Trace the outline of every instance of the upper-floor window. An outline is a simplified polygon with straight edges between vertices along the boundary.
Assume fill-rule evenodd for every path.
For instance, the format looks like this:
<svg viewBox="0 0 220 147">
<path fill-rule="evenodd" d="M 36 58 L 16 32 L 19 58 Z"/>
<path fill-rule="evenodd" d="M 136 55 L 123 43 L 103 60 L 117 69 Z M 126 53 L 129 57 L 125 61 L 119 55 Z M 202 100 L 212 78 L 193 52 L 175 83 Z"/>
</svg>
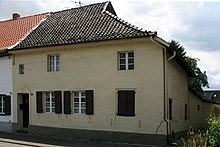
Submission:
<svg viewBox="0 0 220 147">
<path fill-rule="evenodd" d="M 0 96 L 0 114 L 5 114 L 5 105 L 4 96 Z"/>
<path fill-rule="evenodd" d="M 51 72 L 59 71 L 60 70 L 60 66 L 59 62 L 60 64 L 60 59 L 59 55 L 49 55 L 48 58 L 48 71 Z"/>
<path fill-rule="evenodd" d="M 128 51 L 126 52 L 119 52 L 118 55 L 119 59 L 117 60 L 119 60 L 119 64 L 118 66 L 119 70 L 133 70 L 134 68 L 134 52 L 132 51 Z"/>
<path fill-rule="evenodd" d="M 24 64 L 19 64 L 19 74 L 24 74 Z"/>
</svg>

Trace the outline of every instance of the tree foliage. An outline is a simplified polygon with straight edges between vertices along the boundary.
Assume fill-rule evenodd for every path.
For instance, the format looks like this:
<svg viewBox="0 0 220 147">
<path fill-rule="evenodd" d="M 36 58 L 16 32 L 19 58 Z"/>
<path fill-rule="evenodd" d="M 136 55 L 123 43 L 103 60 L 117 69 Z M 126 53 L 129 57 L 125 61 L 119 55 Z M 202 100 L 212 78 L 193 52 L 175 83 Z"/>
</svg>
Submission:
<svg viewBox="0 0 220 147">
<path fill-rule="evenodd" d="M 208 77 L 207 79 L 206 71 L 201 71 L 199 67 L 198 68 L 198 63 L 199 59 L 198 58 L 194 58 L 187 56 L 186 55 L 185 49 L 184 47 L 180 45 L 180 43 L 174 40 L 172 40 L 170 44 L 170 48 L 178 53 L 177 54 L 177 55 L 183 58 L 189 66 L 194 72 L 196 75 L 196 77 L 192 77 L 188 78 L 188 83 L 191 88 L 197 92 L 200 96 L 204 96 L 204 94 L 202 88 L 202 87 L 206 87 L 209 88 Z"/>
</svg>

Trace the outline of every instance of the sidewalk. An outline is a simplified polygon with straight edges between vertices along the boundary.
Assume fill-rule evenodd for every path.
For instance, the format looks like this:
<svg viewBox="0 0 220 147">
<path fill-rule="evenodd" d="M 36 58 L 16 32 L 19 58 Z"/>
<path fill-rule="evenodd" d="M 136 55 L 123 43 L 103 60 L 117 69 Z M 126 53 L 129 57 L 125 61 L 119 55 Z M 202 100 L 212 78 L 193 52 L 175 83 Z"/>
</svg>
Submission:
<svg viewBox="0 0 220 147">
<path fill-rule="evenodd" d="M 61 138 L 56 138 L 41 136 L 36 136 L 28 134 L 20 133 L 16 133 L 0 132 L 0 142 L 1 144 L 4 143 L 14 144 L 18 146 L 25 146 L 44 147 L 59 147 L 63 146 L 74 147 L 158 147 L 156 146 L 143 145 L 133 144 L 119 143 L 101 142 L 86 140 L 77 140 Z"/>
</svg>

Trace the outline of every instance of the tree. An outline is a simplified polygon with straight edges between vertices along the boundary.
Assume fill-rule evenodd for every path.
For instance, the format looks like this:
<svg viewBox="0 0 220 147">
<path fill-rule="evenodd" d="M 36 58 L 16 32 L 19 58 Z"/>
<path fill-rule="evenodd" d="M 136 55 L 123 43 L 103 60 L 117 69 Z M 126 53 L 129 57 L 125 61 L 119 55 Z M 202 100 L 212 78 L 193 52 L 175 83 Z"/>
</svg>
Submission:
<svg viewBox="0 0 220 147">
<path fill-rule="evenodd" d="M 202 72 L 198 66 L 197 62 L 200 60 L 198 58 L 194 58 L 187 56 L 186 55 L 185 48 L 181 46 L 179 42 L 177 42 L 174 40 L 172 40 L 170 44 L 170 49 L 171 49 L 177 52 L 177 55 L 183 58 L 189 66 L 194 72 L 196 75 L 196 77 L 192 77 L 188 78 L 188 83 L 189 87 L 190 87 L 201 96 L 204 97 L 204 93 L 203 92 L 202 87 L 206 87 L 209 88 L 208 77 L 207 79 L 206 71 Z"/>
</svg>

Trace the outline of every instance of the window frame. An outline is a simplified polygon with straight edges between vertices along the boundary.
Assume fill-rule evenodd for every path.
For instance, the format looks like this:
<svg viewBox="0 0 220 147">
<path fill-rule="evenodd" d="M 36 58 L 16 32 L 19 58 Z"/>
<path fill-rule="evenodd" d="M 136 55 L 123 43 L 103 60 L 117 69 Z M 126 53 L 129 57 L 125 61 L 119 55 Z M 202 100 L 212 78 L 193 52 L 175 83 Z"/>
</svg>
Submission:
<svg viewBox="0 0 220 147">
<path fill-rule="evenodd" d="M 58 54 L 50 54 L 52 55 L 48 55 L 48 72 L 56 72 L 60 71 L 60 55 Z"/>
<path fill-rule="evenodd" d="M 73 105 L 72 112 L 75 114 L 86 114 L 86 95 L 86 91 L 73 91 L 72 95 L 73 93 Z M 78 102 L 74 100 L 76 99 L 78 98 Z M 78 104 L 78 107 L 75 106 L 75 104 Z M 78 93 L 78 96 L 74 95 L 77 93 Z M 82 103 L 82 99 L 85 99 L 83 102 Z M 83 108 L 82 105 L 82 104 L 84 104 Z M 84 93 L 84 95 L 81 94 Z M 75 111 L 78 110 L 78 112 Z"/>
<path fill-rule="evenodd" d="M 45 112 L 48 113 L 55 113 L 55 92 L 53 91 L 47 91 L 49 92 L 45 92 Z M 49 98 L 49 101 L 47 101 L 47 98 Z M 48 95 L 49 93 L 49 97 L 47 97 Z M 46 105 L 49 104 L 49 106 Z M 54 102 L 53 100 L 54 98 Z M 49 112 L 48 110 L 49 108 Z"/>
<path fill-rule="evenodd" d="M 1 107 L 0 111 L 0 115 L 5 115 L 5 96 L 4 95 L 0 95 Z"/>
<path fill-rule="evenodd" d="M 135 57 L 134 52 L 135 51 L 129 50 L 131 51 L 122 51 L 118 52 L 118 70 L 134 70 L 134 61 L 135 62 L 134 59 L 134 55 Z M 130 52 L 131 54 L 132 52 L 133 56 L 129 56 Z M 131 60 L 133 61 L 133 62 L 128 61 Z M 125 54 L 122 56 L 120 55 Z M 124 66 L 123 68 L 121 67 Z M 123 60 L 123 64 L 122 62 Z"/>
</svg>

